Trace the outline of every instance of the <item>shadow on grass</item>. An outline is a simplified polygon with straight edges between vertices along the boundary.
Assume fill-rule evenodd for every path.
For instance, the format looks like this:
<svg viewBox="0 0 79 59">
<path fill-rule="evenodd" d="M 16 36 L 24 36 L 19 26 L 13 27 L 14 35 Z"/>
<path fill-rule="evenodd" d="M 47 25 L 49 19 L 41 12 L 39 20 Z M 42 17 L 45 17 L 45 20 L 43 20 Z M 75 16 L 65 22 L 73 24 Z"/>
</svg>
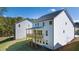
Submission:
<svg viewBox="0 0 79 59">
<path fill-rule="evenodd" d="M 0 41 L 0 44 L 6 42 L 14 40 L 14 37 L 10 37 L 12 38 L 8 38 L 2 41 Z"/>
<path fill-rule="evenodd" d="M 37 47 L 39 48 L 31 47 L 30 47 L 26 41 L 21 41 L 23 42 L 18 42 L 11 46 L 7 49 L 5 50 L 10 51 L 48 51 L 48 49 L 43 47 Z"/>
</svg>

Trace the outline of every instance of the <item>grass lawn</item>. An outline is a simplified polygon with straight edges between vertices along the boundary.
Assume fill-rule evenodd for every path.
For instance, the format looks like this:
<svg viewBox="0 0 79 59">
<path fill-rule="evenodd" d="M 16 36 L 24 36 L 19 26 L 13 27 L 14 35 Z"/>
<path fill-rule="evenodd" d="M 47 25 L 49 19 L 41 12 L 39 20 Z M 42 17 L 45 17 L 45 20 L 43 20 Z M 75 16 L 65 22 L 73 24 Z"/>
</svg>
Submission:
<svg viewBox="0 0 79 59">
<path fill-rule="evenodd" d="M 32 50 L 30 47 L 26 46 L 26 41 L 21 41 L 23 42 L 18 42 L 13 45 L 12 45 L 6 49 L 8 50 L 6 51 L 21 51 L 28 50 Z"/>
<path fill-rule="evenodd" d="M 32 47 L 29 45 L 28 44 L 29 41 L 23 40 L 24 39 L 20 40 L 13 40 L 13 38 L 10 38 L 6 39 L 2 41 L 0 41 L 0 51 L 45 51 L 49 50 L 43 47 L 36 47 L 38 48 Z"/>
<path fill-rule="evenodd" d="M 24 40 L 9 40 L 11 39 L 0 42 L 0 51 L 51 51 L 47 49 L 43 47 L 38 46 L 40 47 L 30 47 L 32 46 L 28 45 L 28 41 Z M 70 44 L 68 44 L 60 48 L 55 50 L 56 51 L 79 51 L 79 40 L 77 41 L 76 41 Z M 79 38 L 78 37 L 78 39 L 79 39 Z"/>
<path fill-rule="evenodd" d="M 18 42 L 22 41 L 24 40 L 12 40 L 8 39 L 0 42 L 0 51 L 6 51 L 7 48 L 12 45 Z"/>
<path fill-rule="evenodd" d="M 7 51 L 46 51 L 49 50 L 43 47 L 34 48 L 36 47 L 30 47 L 27 43 L 29 42 L 23 41 L 22 42 L 18 42 L 11 46 L 7 48 Z"/>
<path fill-rule="evenodd" d="M 64 46 L 56 50 L 57 51 L 79 51 L 79 41 L 75 42 L 74 42 L 70 44 Z"/>
</svg>

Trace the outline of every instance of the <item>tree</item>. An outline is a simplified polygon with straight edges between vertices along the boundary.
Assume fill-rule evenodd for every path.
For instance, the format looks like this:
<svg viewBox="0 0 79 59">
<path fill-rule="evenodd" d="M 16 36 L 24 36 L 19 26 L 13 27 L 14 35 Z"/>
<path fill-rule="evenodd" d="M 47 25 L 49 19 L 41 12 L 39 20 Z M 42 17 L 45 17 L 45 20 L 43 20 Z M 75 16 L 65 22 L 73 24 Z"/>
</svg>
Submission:
<svg viewBox="0 0 79 59">
<path fill-rule="evenodd" d="M 3 7 L 0 7 L 0 36 L 10 36 L 14 35 L 15 25 L 18 21 L 19 22 L 26 20 L 33 21 L 33 19 L 26 18 L 20 17 L 5 17 L 3 16 L 6 11 L 7 13 L 7 8 Z M 34 20 L 34 22 L 35 22 L 35 21 Z"/>
<path fill-rule="evenodd" d="M 4 28 L 5 21 L 4 23 L 5 19 L 3 16 L 3 15 L 6 11 L 6 8 L 4 7 L 0 7 L 0 31 L 2 36 L 4 34 L 5 26 Z"/>
</svg>

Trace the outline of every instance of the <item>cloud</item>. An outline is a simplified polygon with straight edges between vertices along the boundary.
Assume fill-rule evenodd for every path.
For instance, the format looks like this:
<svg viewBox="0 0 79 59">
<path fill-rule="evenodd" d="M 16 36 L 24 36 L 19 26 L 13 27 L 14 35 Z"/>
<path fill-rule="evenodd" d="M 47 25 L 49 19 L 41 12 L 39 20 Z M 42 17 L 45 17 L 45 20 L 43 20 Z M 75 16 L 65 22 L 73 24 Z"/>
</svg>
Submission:
<svg viewBox="0 0 79 59">
<path fill-rule="evenodd" d="M 6 17 L 8 16 L 4 15 L 2 16 Z"/>
<path fill-rule="evenodd" d="M 51 9 L 52 12 L 56 11 L 56 9 Z"/>
<path fill-rule="evenodd" d="M 74 22 L 79 22 L 79 20 L 74 20 Z"/>
</svg>

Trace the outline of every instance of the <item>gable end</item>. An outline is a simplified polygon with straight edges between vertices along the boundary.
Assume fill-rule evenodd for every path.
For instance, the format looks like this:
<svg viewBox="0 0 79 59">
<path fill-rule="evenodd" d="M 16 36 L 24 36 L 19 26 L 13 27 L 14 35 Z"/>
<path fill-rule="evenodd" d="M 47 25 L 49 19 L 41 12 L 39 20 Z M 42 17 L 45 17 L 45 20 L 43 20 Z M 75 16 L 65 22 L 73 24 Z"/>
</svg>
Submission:
<svg viewBox="0 0 79 59">
<path fill-rule="evenodd" d="M 74 27 L 74 23 L 72 18 L 67 11 L 68 10 L 64 10 L 65 13 L 73 25 Z"/>
</svg>

